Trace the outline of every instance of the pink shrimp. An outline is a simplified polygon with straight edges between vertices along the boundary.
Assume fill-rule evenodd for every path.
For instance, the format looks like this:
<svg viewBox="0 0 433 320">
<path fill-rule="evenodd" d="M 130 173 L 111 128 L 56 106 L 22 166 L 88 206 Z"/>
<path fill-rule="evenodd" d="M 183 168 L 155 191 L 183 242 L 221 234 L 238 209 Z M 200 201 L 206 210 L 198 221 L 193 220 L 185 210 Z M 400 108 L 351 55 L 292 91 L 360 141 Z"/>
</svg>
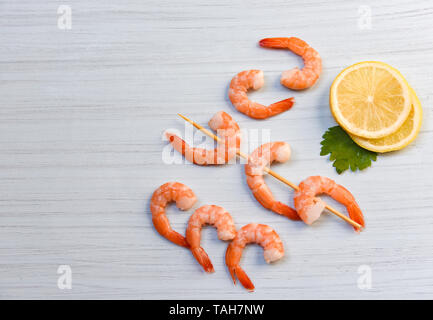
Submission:
<svg viewBox="0 0 433 320">
<path fill-rule="evenodd" d="M 311 87 L 316 82 L 320 75 L 322 70 L 322 61 L 320 56 L 316 50 L 311 47 L 304 41 L 295 37 L 288 38 L 268 38 L 260 40 L 259 44 L 263 47 L 269 48 L 288 49 L 303 58 L 304 62 L 304 68 L 300 70 L 296 68 L 289 70 L 283 72 L 280 80 L 282 85 L 283 85 L 290 89 L 297 90 L 305 89 Z"/>
<path fill-rule="evenodd" d="M 168 203 L 175 200 L 177 207 L 181 210 L 187 210 L 191 208 L 197 200 L 195 194 L 190 188 L 183 184 L 178 182 L 169 182 L 162 185 L 157 189 L 156 189 L 151 198 L 150 209 L 152 213 L 152 220 L 155 228 L 163 237 L 180 246 L 189 247 L 185 237 L 173 230 L 165 213 L 165 209 Z"/>
<path fill-rule="evenodd" d="M 250 89 L 256 90 L 262 87 L 264 83 L 264 76 L 262 71 L 258 70 L 249 70 L 247 71 L 243 71 L 237 74 L 231 81 L 228 94 L 231 101 L 237 110 L 252 118 L 259 119 L 264 119 L 281 113 L 288 110 L 293 106 L 294 98 L 291 98 L 280 101 L 270 105 L 268 107 L 249 100 L 246 92 Z"/>
<path fill-rule="evenodd" d="M 222 207 L 214 205 L 206 205 L 199 208 L 191 215 L 186 232 L 186 239 L 190 246 L 192 253 L 196 259 L 204 269 L 207 272 L 214 272 L 213 266 L 207 254 L 200 245 L 201 235 L 201 229 L 203 225 L 208 224 L 215 226 L 217 229 L 219 239 L 224 241 L 231 240 L 236 236 L 236 227 L 230 214 Z"/>
<path fill-rule="evenodd" d="M 256 243 L 263 247 L 265 262 L 270 263 L 278 260 L 284 256 L 284 249 L 283 244 L 278 234 L 269 226 L 261 224 L 251 223 L 239 229 L 233 241 L 229 245 L 226 252 L 226 264 L 232 277 L 234 283 L 236 283 L 236 276 L 243 286 L 248 290 L 253 291 L 254 289 L 254 285 L 245 272 L 239 265 L 243 250 L 246 245 L 250 243 Z"/>
<path fill-rule="evenodd" d="M 299 184 L 299 190 L 295 192 L 294 203 L 299 215 L 304 222 L 309 225 L 318 219 L 325 207 L 325 203 L 315 196 L 319 194 L 326 194 L 346 206 L 348 212 L 351 219 L 358 223 L 364 228 L 365 224 L 362 212 L 355 200 L 354 196 L 346 189 L 342 186 L 337 184 L 332 180 L 326 177 L 316 176 L 310 176 Z M 360 230 L 355 227 L 356 232 Z"/>
<path fill-rule="evenodd" d="M 218 143 L 217 148 L 210 150 L 199 148 L 190 147 L 183 139 L 172 133 L 166 132 L 165 135 L 167 139 L 177 151 L 181 153 L 189 161 L 198 165 L 209 165 L 224 164 L 230 161 L 236 155 L 236 151 L 240 148 L 241 133 L 238 124 L 234 121 L 230 115 L 223 111 L 218 111 L 211 119 L 208 124 L 214 131 L 218 130 L 218 134 L 223 141 Z"/>
<path fill-rule="evenodd" d="M 300 220 L 300 218 L 295 210 L 287 205 L 276 200 L 268 186 L 266 184 L 263 177 L 265 167 L 274 161 L 285 162 L 290 159 L 291 152 L 290 145 L 284 142 L 270 142 L 272 143 L 267 143 L 257 148 L 249 157 L 248 163 L 245 166 L 245 171 L 247 178 L 247 183 L 257 201 L 264 207 L 274 212 L 287 217 L 293 220 Z"/>
</svg>

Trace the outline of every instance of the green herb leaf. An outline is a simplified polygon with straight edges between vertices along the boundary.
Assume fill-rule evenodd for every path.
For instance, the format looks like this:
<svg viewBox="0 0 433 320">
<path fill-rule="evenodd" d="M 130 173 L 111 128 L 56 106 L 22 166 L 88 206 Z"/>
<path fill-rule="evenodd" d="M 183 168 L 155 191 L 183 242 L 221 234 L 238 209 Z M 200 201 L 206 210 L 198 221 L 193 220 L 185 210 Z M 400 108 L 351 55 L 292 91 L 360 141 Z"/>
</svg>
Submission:
<svg viewBox="0 0 433 320">
<path fill-rule="evenodd" d="M 377 153 L 365 149 L 358 146 L 344 130 L 339 126 L 335 126 L 328 129 L 323 136 L 322 144 L 320 155 L 323 156 L 330 154 L 330 160 L 333 161 L 333 165 L 336 169 L 337 173 L 340 174 L 350 168 L 352 171 L 361 170 L 371 166 L 371 160 L 376 161 L 377 157 Z"/>
</svg>

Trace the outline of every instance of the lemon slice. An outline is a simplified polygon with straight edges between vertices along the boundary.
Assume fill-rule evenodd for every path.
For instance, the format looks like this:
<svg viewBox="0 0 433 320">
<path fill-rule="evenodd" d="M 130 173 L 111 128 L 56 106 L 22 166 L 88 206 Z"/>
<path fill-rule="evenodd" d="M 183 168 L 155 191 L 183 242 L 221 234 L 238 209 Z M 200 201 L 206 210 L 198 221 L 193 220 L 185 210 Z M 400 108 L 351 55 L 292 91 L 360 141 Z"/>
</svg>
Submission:
<svg viewBox="0 0 433 320">
<path fill-rule="evenodd" d="M 407 118 L 411 109 L 411 102 L 409 86 L 404 78 L 397 70 L 382 62 L 369 61 L 355 64 L 345 69 L 337 76 L 332 85 L 330 91 L 330 103 L 331 111 L 337 121 L 344 129 L 350 133 L 360 137 L 377 139 L 391 134 L 397 131 L 402 125 Z"/>
<path fill-rule="evenodd" d="M 367 139 L 351 135 L 352 139 L 360 146 L 371 151 L 380 152 L 380 153 L 399 150 L 405 147 L 413 141 L 418 134 L 421 127 L 422 119 L 422 113 L 423 115 L 421 104 L 414 91 L 410 88 L 412 101 L 412 108 L 409 114 L 409 116 L 400 128 L 394 133 L 388 136 L 378 139 Z"/>
</svg>

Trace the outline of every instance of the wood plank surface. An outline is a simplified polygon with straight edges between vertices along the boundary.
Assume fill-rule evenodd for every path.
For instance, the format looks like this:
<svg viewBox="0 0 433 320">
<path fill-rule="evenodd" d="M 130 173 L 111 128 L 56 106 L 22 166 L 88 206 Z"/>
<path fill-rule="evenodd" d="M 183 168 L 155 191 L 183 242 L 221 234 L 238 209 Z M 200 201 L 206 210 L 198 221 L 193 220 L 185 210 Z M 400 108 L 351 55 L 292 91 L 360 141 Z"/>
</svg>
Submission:
<svg viewBox="0 0 433 320">
<path fill-rule="evenodd" d="M 219 1 L 168 0 L 92 1 L 77 0 L 69 3 L 58 1 L 4 0 L 0 4 L 0 242 L 0 298 L 89 299 L 236 299 L 334 299 L 433 298 L 433 137 L 431 104 L 433 95 L 433 3 L 429 1 L 373 1 L 366 10 L 362 1 Z M 367 228 L 361 235 L 333 215 L 326 214 L 311 227 L 291 221 L 263 209 L 254 199 L 246 184 L 242 165 L 200 167 L 189 164 L 164 164 L 161 157 L 166 144 L 160 137 L 164 129 L 186 130 L 176 113 L 181 112 L 203 125 L 219 110 L 229 111 L 243 129 L 270 133 L 271 140 L 284 140 L 291 144 L 293 153 L 289 163 L 272 166 L 275 171 L 297 183 L 311 175 L 327 175 L 352 191 L 365 213 Z M 363 60 L 384 61 L 398 68 L 417 92 L 424 108 L 423 127 L 416 141 L 402 151 L 380 156 L 372 167 L 362 172 L 337 174 L 328 159 L 319 155 L 321 136 L 335 122 L 329 110 L 328 91 L 333 79 L 344 67 Z M 195 191 L 199 199 L 195 208 L 204 204 L 218 204 L 231 212 L 238 228 L 250 222 L 266 223 L 275 228 L 284 242 L 287 256 L 273 265 L 265 264 L 260 246 L 250 246 L 244 250 L 242 265 L 257 287 L 251 295 L 239 285 L 233 286 L 224 263 L 226 244 L 218 240 L 214 228 L 204 228 L 202 243 L 217 270 L 213 275 L 204 274 L 188 250 L 174 246 L 156 233 L 152 225 L 149 204 L 152 192 L 161 184 L 173 180 L 185 183 Z M 323 58 L 323 74 L 314 89 L 294 93 L 278 84 L 281 71 L 303 64 L 301 59 L 286 51 L 264 50 L 257 45 L 259 39 L 271 36 L 299 36 L 318 50 Z M 249 96 L 266 105 L 293 95 L 297 101 L 292 110 L 266 121 L 256 121 L 236 112 L 227 97 L 227 88 L 230 80 L 237 72 L 252 68 L 264 70 L 266 86 Z M 191 211 L 184 213 L 172 206 L 166 211 L 174 228 L 183 232 Z M 277 198 L 292 204 L 293 192 L 276 180 L 265 178 Z M 72 29 L 63 31 L 58 26 L 58 6 L 69 4 L 72 11 Z M 72 271 L 72 289 L 58 289 L 59 265 L 69 265 Z M 364 265 L 371 268 L 372 288 L 359 289 L 359 268 Z M 371 25 L 365 26 L 364 13 L 371 9 Z"/>
</svg>

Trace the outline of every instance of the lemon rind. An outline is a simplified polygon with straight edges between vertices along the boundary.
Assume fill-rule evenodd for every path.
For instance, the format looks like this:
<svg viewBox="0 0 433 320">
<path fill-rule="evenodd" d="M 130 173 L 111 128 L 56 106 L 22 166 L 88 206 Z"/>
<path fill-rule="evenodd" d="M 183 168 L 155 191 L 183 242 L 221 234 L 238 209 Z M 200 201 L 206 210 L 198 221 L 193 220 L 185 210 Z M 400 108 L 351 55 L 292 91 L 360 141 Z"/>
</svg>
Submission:
<svg viewBox="0 0 433 320">
<path fill-rule="evenodd" d="M 355 143 L 356 143 L 361 147 L 371 151 L 376 152 L 382 153 L 400 150 L 404 148 L 414 141 L 418 135 L 422 124 L 423 112 L 421 104 L 414 90 L 409 87 L 411 92 L 412 102 L 412 106 L 414 109 L 414 128 L 409 136 L 399 142 L 392 145 L 380 146 L 375 145 L 370 143 L 369 139 L 367 139 L 353 135 L 349 133 Z"/>
</svg>

